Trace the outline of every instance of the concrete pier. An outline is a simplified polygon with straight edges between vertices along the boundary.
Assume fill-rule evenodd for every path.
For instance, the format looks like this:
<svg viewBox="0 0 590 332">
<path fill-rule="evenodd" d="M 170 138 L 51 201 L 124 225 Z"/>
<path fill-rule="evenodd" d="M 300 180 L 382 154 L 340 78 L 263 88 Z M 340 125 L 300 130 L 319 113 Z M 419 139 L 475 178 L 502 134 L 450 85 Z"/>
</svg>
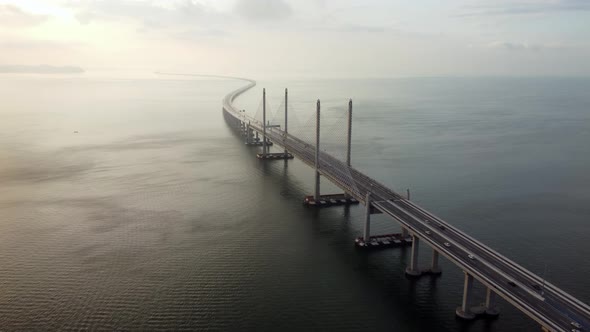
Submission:
<svg viewBox="0 0 590 332">
<path fill-rule="evenodd" d="M 432 254 L 432 258 L 431 265 L 429 272 L 432 274 L 433 274 L 437 275 L 442 273 L 442 271 L 440 268 L 438 263 L 439 259 L 439 253 L 433 248 Z"/>
<path fill-rule="evenodd" d="M 496 296 L 495 291 L 494 293 L 492 289 L 488 288 L 486 290 L 486 298 L 485 302 L 480 304 L 481 305 L 471 307 L 471 313 L 478 317 L 480 316 L 484 316 L 492 318 L 496 318 L 499 314 L 499 310 L 496 304 Z"/>
<path fill-rule="evenodd" d="M 464 271 L 465 276 L 463 297 L 462 301 L 462 305 L 456 309 L 456 315 L 460 318 L 470 320 L 475 318 L 475 314 L 471 310 L 471 302 L 473 283 L 473 278 L 471 275 Z"/>
<path fill-rule="evenodd" d="M 498 316 L 500 312 L 498 307 L 496 303 L 496 294 L 493 290 L 488 287 L 486 291 L 485 313 L 486 315 L 494 317 Z"/>
<path fill-rule="evenodd" d="M 252 142 L 252 130 L 249 123 L 248 122 L 246 129 L 246 145 L 250 145 Z"/>
<path fill-rule="evenodd" d="M 419 270 L 418 266 L 419 246 L 420 241 L 418 237 L 416 235 L 412 235 L 412 249 L 411 255 L 410 266 L 406 268 L 405 273 L 410 276 L 415 277 L 419 276 L 423 273 Z"/>
</svg>

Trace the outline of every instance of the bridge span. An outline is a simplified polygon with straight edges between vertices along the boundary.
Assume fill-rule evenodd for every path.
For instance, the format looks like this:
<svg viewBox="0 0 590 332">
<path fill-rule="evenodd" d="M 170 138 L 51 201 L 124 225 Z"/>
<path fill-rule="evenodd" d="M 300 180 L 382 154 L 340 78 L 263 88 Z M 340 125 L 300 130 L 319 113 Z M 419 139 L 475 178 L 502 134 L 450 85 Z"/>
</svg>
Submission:
<svg viewBox="0 0 590 332">
<path fill-rule="evenodd" d="M 425 270 L 417 266 L 420 243 L 423 242 L 433 249 L 432 266 L 428 267 L 428 271 L 439 272 L 438 258 L 441 254 L 464 271 L 464 290 L 461 304 L 456 311 L 456 315 L 465 319 L 472 319 L 478 314 L 486 314 L 493 317 L 499 314 L 495 299 L 497 294 L 540 324 L 542 329 L 548 331 L 590 331 L 590 306 L 504 256 L 396 192 L 352 167 L 350 163 L 350 137 L 352 100 L 349 105 L 348 160 L 342 161 L 319 149 L 320 143 L 320 101 L 317 102 L 316 135 L 316 143 L 312 144 L 290 134 L 287 129 L 287 122 L 282 126 L 269 126 L 263 114 L 263 121 L 259 121 L 234 107 L 232 103 L 238 96 L 256 85 L 255 81 L 246 79 L 247 85 L 229 93 L 223 100 L 223 113 L 228 124 L 244 133 L 248 141 L 252 139 L 254 133 L 262 135 L 263 159 L 268 155 L 267 143 L 271 142 L 285 149 L 285 155 L 290 154 L 316 170 L 315 200 L 319 199 L 319 176 L 328 179 L 350 196 L 364 204 L 366 208 L 364 235 L 363 240 L 370 241 L 370 213 L 380 212 L 390 217 L 401 225 L 403 232 L 411 236 L 412 244 L 410 264 L 405 271 L 409 276 L 420 276 Z M 472 307 L 472 287 L 475 279 L 487 287 L 485 306 Z M 266 103 L 264 94 L 263 112 L 265 112 Z"/>
</svg>

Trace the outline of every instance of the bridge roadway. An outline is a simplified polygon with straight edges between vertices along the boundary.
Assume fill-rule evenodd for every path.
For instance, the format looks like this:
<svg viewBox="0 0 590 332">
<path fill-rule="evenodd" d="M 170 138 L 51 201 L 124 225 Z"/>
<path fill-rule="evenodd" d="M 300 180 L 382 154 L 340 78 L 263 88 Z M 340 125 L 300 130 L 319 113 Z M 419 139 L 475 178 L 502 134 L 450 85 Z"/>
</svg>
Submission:
<svg viewBox="0 0 590 332">
<path fill-rule="evenodd" d="M 550 283 L 546 282 L 543 295 L 531 286 L 536 285 L 542 286 L 543 279 L 512 261 L 448 223 L 371 178 L 343 162 L 324 152 L 320 152 L 320 174 L 360 201 L 365 203 L 366 193 L 371 191 L 371 206 L 394 219 L 410 231 L 412 235 L 427 243 L 435 250 L 460 267 L 463 271 L 482 283 L 550 331 L 573 331 L 572 320 L 582 325 L 582 331 L 590 331 L 590 306 L 584 303 Z M 267 128 L 266 135 L 273 143 L 283 147 L 306 164 L 315 168 L 315 146 L 277 128 Z M 238 120 L 250 124 L 251 128 L 263 134 L 262 123 L 235 109 L 232 103 L 235 98 L 255 85 L 255 81 L 249 80 L 249 84 L 228 94 L 223 101 L 223 110 Z M 474 255 L 475 259 L 468 258 L 469 254 Z M 444 246 L 445 241 L 449 243 L 450 247 Z M 517 286 L 512 286 L 508 282 L 512 282 Z"/>
</svg>

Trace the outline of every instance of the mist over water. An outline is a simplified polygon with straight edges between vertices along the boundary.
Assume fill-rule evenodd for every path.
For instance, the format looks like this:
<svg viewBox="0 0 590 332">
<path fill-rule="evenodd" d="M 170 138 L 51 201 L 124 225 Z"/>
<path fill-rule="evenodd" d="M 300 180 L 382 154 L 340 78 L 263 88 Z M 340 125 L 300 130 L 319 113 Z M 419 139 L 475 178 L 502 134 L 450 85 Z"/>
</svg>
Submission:
<svg viewBox="0 0 590 332">
<path fill-rule="evenodd" d="M 0 78 L 0 330 L 93 329 L 149 330 L 238 330 L 515 331 L 539 330 L 536 324 L 502 300 L 499 320 L 464 323 L 455 319 L 454 311 L 462 299 L 462 271 L 441 258 L 442 277 L 408 280 L 402 272 L 409 261 L 409 250 L 393 249 L 368 253 L 356 251 L 352 241 L 361 234 L 363 206 L 311 210 L 302 206 L 302 197 L 312 191 L 313 172 L 299 161 L 262 162 L 222 120 L 221 98 L 244 83 L 238 81 L 206 79 L 166 79 Z M 266 87 L 271 111 L 280 108 L 285 87 L 289 87 L 291 132 L 310 137 L 309 121 L 319 97 L 322 104 L 326 150 L 340 157 L 346 128 L 340 128 L 349 97 L 354 101 L 352 165 L 401 192 L 410 187 L 414 201 L 541 276 L 547 264 L 547 279 L 585 302 L 590 302 L 588 246 L 590 203 L 590 79 L 422 78 L 418 79 L 281 81 L 262 82 L 235 102 L 253 116 L 260 104 L 262 87 Z M 397 232 L 400 226 L 378 214 L 371 229 L 376 233 Z M 429 264 L 431 249 L 421 246 L 421 265 Z M 476 283 L 476 302 L 483 300 L 484 288 Z M 326 182 L 321 183 L 326 193 L 338 190 Z"/>
</svg>

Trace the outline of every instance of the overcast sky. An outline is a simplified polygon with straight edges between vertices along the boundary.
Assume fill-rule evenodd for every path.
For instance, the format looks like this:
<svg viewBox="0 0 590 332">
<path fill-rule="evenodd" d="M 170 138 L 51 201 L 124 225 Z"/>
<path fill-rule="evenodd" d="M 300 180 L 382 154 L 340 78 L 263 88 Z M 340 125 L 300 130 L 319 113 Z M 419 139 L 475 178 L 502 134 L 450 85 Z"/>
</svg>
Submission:
<svg viewBox="0 0 590 332">
<path fill-rule="evenodd" d="M 590 76 L 590 0 L 420 0 L 416 1 L 376 0 L 116 0 L 0 0 L 0 65 L 32 65 L 79 66 L 88 70 L 130 70 L 165 71 L 269 77 L 319 76 L 338 77 L 455 76 L 496 75 L 529 76 L 533 75 Z"/>
</svg>

